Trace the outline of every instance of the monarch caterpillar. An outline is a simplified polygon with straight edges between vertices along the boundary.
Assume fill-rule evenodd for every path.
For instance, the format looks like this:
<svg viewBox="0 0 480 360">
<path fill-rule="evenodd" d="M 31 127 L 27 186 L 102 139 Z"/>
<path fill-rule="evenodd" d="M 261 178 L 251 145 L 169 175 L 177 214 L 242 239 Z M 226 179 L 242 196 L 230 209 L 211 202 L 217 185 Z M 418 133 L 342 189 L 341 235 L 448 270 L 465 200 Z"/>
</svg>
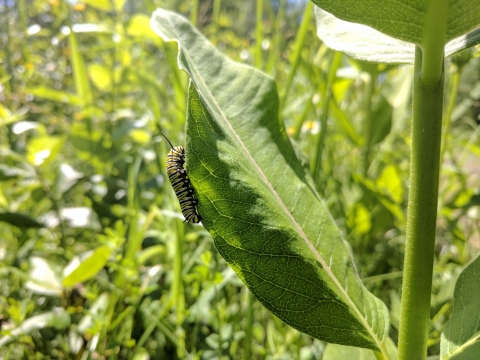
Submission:
<svg viewBox="0 0 480 360">
<path fill-rule="evenodd" d="M 183 167 L 185 160 L 185 150 L 183 146 L 174 147 L 166 136 L 162 133 L 160 134 L 165 137 L 171 148 L 167 156 L 166 167 L 167 165 L 167 174 L 181 207 L 182 213 L 185 218 L 184 222 L 195 223 L 199 223 L 202 218 L 196 211 L 196 207 L 198 200 L 194 198 L 194 191 L 191 185 L 186 171 Z"/>
</svg>

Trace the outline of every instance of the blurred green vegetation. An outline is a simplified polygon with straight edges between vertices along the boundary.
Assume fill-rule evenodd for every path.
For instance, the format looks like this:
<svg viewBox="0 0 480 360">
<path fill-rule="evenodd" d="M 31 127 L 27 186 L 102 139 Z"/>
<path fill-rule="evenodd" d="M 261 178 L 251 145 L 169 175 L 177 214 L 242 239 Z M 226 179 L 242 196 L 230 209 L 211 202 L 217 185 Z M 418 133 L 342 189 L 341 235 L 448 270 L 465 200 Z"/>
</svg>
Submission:
<svg viewBox="0 0 480 360">
<path fill-rule="evenodd" d="M 211 359 L 232 358 L 321 359 L 325 344 L 289 328 L 258 304 L 215 250 L 209 234 L 201 226 L 185 225 L 176 198 L 165 176 L 165 159 L 168 148 L 159 135 L 164 131 L 175 146 L 184 143 L 187 76 L 177 69 L 175 44 L 163 42 L 149 27 L 151 11 L 161 6 L 185 14 L 220 50 L 232 58 L 259 68 L 276 79 L 281 99 L 281 113 L 289 134 L 303 149 L 320 191 L 354 253 L 358 270 L 368 288 L 389 306 L 391 313 L 391 335 L 395 340 L 397 332 L 408 184 L 409 135 L 412 67 L 365 64 L 332 52 L 317 39 L 311 8 L 301 1 L 282 0 L 241 2 L 229 0 L 154 1 L 88 0 L 82 2 L 54 0 L 2 0 L 0 7 L 0 355 L 4 359 L 71 359 L 101 358 L 170 359 L 180 358 Z M 435 274 L 429 354 L 439 354 L 439 335 L 450 312 L 455 278 L 480 249 L 480 50 L 478 46 L 446 61 L 447 80 Z"/>
</svg>

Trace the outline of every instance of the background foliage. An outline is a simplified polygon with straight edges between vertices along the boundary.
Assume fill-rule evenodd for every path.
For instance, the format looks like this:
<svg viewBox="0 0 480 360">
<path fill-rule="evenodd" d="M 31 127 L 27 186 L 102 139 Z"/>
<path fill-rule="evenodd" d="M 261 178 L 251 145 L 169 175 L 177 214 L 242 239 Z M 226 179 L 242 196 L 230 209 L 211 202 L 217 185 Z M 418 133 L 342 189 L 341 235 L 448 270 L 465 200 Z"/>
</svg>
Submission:
<svg viewBox="0 0 480 360">
<path fill-rule="evenodd" d="M 162 130 L 176 146 L 184 143 L 187 77 L 177 69 L 175 45 L 164 42 L 150 30 L 149 17 L 158 6 L 184 13 L 226 56 L 259 68 L 274 78 L 280 91 L 281 115 L 291 139 L 299 144 L 308 159 L 318 189 L 354 251 L 357 267 L 367 287 L 390 307 L 391 337 L 396 337 L 403 256 L 409 151 L 409 127 L 412 67 L 361 63 L 332 52 L 317 39 L 312 7 L 296 1 L 112 1 L 4 0 L 0 6 L 0 292 L 0 356 L 7 358 L 87 358 L 93 356 L 120 358 L 250 358 L 321 359 L 326 345 L 284 325 L 257 303 L 215 250 L 211 238 L 201 226 L 184 225 L 176 198 L 166 179 L 164 161 L 168 148 L 158 135 Z M 439 354 L 440 334 L 450 312 L 456 275 L 480 251 L 480 126 L 480 51 L 478 47 L 448 59 L 440 197 L 429 354 Z"/>
</svg>

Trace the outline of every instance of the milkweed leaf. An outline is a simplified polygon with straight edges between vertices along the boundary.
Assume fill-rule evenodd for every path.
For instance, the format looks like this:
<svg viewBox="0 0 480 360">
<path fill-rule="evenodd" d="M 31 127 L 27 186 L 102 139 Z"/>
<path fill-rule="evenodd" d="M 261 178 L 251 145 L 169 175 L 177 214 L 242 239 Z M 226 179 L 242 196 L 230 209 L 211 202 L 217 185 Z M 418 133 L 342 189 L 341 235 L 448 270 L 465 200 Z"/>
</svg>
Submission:
<svg viewBox="0 0 480 360">
<path fill-rule="evenodd" d="M 198 209 L 204 226 L 212 235 L 217 249 L 260 302 L 275 315 L 296 329 L 327 342 L 367 348 L 382 352 L 388 358 L 383 342 L 387 336 L 388 314 L 385 305 L 366 290 L 356 272 L 349 250 L 325 205 L 314 189 L 308 168 L 299 160 L 279 118 L 279 101 L 275 82 L 260 71 L 231 61 L 218 51 L 182 17 L 172 12 L 159 9 L 152 15 L 151 26 L 165 41 L 176 41 L 179 45 L 178 65 L 189 74 L 192 80 L 189 88 L 186 133 L 186 168 L 199 201 Z"/>
</svg>

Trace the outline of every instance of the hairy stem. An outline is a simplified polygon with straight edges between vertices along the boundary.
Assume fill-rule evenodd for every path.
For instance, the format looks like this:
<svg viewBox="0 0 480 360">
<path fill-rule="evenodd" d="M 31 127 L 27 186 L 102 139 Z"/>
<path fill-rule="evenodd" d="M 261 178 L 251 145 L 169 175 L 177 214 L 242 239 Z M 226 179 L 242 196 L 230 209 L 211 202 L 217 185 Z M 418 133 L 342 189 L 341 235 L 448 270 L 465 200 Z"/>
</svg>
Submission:
<svg viewBox="0 0 480 360">
<path fill-rule="evenodd" d="M 406 241 L 399 340 L 399 360 L 422 360 L 426 358 L 429 323 L 430 306 L 435 238 L 440 160 L 441 128 L 442 116 L 444 83 L 442 74 L 434 86 L 425 86 L 421 76 L 425 62 L 421 50 L 417 46 L 415 56 L 415 74 L 413 96 L 412 146 L 410 170 L 410 188 L 407 217 Z"/>
</svg>

